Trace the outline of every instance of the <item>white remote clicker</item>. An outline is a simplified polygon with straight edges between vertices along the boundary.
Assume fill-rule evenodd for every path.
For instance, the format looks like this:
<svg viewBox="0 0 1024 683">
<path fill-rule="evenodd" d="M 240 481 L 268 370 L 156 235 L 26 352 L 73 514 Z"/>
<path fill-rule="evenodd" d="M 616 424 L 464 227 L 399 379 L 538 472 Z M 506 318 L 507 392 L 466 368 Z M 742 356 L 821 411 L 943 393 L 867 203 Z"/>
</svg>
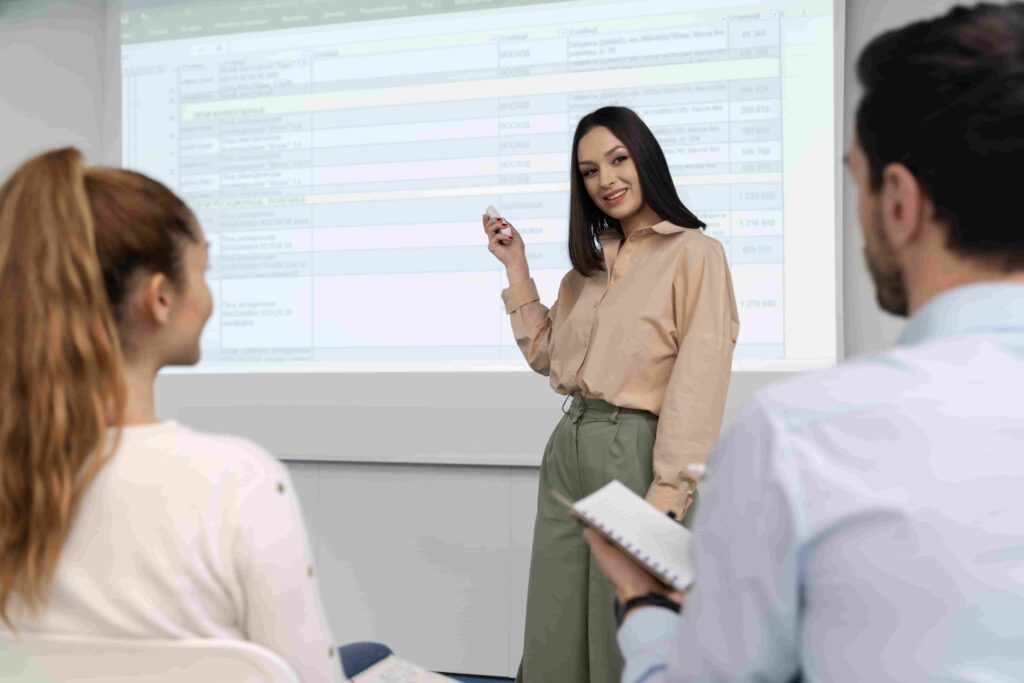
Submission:
<svg viewBox="0 0 1024 683">
<path fill-rule="evenodd" d="M 492 205 L 488 205 L 485 212 L 489 217 L 494 218 L 502 218 L 500 214 L 496 208 Z M 507 236 L 511 236 L 511 228 L 504 228 L 498 231 Z"/>
</svg>

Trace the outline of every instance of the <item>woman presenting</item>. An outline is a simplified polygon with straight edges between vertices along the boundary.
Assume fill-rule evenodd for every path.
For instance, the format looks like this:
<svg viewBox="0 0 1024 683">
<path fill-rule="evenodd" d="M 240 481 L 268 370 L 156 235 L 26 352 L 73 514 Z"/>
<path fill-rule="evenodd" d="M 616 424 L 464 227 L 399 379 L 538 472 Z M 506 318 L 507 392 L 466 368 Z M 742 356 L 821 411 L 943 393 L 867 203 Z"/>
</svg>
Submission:
<svg viewBox="0 0 1024 683">
<path fill-rule="evenodd" d="M 521 234 L 503 219 L 483 216 L 490 250 L 506 268 L 510 286 L 502 294 L 518 345 L 533 370 L 548 376 L 555 392 L 573 397 L 570 406 L 549 439 L 542 461 L 528 592 L 524 652 L 517 679 L 529 683 L 616 683 L 623 667 L 615 639 L 614 590 L 595 565 L 577 524 L 550 495 L 552 489 L 575 501 L 616 478 L 660 509 L 683 520 L 696 491 L 695 465 L 702 465 L 719 433 L 739 323 L 729 269 L 720 243 L 700 232 L 706 225 L 684 206 L 675 190 L 665 156 L 649 128 L 629 108 L 605 107 L 585 116 L 578 124 L 572 146 L 569 252 L 573 268 L 562 279 L 557 299 L 550 309 L 542 305 L 530 274 Z"/>
</svg>

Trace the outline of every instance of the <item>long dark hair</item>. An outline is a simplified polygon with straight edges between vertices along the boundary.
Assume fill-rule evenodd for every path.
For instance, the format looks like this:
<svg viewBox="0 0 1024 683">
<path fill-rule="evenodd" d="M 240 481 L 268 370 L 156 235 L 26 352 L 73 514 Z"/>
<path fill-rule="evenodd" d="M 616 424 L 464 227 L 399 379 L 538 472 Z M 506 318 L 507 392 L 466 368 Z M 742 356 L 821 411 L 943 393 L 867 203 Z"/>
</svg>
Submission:
<svg viewBox="0 0 1024 683">
<path fill-rule="evenodd" d="M 596 206 L 587 192 L 579 167 L 578 148 L 581 138 L 596 127 L 605 127 L 623 143 L 633 158 L 645 203 L 661 218 L 681 227 L 699 229 L 707 226 L 682 203 L 675 188 L 664 153 L 650 129 L 634 111 L 624 107 L 611 106 L 601 108 L 583 117 L 577 125 L 572 144 L 569 222 L 569 255 L 574 269 L 586 277 L 605 269 L 597 238 L 599 234 L 607 230 L 623 233 L 619 221 L 608 216 Z"/>
</svg>

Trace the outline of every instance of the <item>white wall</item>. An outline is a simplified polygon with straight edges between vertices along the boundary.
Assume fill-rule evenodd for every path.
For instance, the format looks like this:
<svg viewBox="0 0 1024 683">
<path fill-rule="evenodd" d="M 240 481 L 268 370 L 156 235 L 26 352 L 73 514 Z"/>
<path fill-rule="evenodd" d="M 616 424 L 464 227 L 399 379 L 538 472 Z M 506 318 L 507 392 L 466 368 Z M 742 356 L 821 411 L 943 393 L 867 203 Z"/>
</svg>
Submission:
<svg viewBox="0 0 1024 683">
<path fill-rule="evenodd" d="M 105 98 L 109 84 L 104 72 L 107 50 L 106 11 L 103 0 L 82 0 L 75 2 L 52 2 L 45 0 L 0 0 L 0 177 L 5 177 L 23 158 L 48 148 L 65 145 L 78 146 L 91 160 L 104 156 Z"/>
<path fill-rule="evenodd" d="M 876 303 L 872 284 L 866 270 L 862 253 L 863 243 L 858 223 L 856 204 L 856 191 L 850 176 L 846 174 L 844 197 L 843 256 L 843 304 L 844 338 L 847 357 L 874 352 L 890 346 L 898 337 L 903 327 L 903 320 L 881 312 Z M 856 60 L 860 52 L 872 38 L 882 32 L 918 20 L 942 14 L 958 3 L 951 0 L 847 0 L 846 27 L 845 132 L 849 134 L 862 90 L 856 80 Z"/>
<path fill-rule="evenodd" d="M 439 669 L 484 674 L 512 674 L 520 653 L 524 595 L 536 489 L 536 472 L 533 468 L 321 462 L 290 462 L 315 544 L 328 609 L 339 641 L 374 638 L 387 641 L 407 657 Z M 31 152 L 61 144 L 78 144 L 92 160 L 117 160 L 117 121 L 104 119 L 106 111 L 117 113 L 119 106 L 105 107 L 105 98 L 118 97 L 118 84 L 104 77 L 105 65 L 116 63 L 116 42 L 105 40 L 109 23 L 102 0 L 0 0 L 0 175 Z M 897 338 L 903 322 L 879 312 L 864 266 L 852 183 L 847 179 L 844 192 L 843 265 L 844 342 L 847 357 L 886 348 Z M 845 118 L 848 131 L 861 90 L 853 79 L 857 54 L 873 35 L 911 20 L 942 13 L 954 4 L 949 0 L 847 0 Z"/>
</svg>

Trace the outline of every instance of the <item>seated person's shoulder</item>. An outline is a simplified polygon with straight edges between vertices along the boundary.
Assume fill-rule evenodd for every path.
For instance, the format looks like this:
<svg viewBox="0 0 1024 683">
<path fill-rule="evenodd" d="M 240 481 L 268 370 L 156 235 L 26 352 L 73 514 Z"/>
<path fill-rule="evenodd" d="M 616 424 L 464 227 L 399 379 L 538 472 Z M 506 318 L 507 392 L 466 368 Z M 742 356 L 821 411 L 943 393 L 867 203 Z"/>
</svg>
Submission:
<svg viewBox="0 0 1024 683">
<path fill-rule="evenodd" d="M 172 422 L 161 424 L 162 429 L 140 434 L 126 431 L 124 444 L 128 450 L 142 453 L 154 466 L 158 463 L 167 474 L 182 483 L 203 488 L 209 486 L 244 485 L 272 477 L 281 478 L 285 472 L 284 466 L 267 451 L 250 440 L 235 436 L 200 432 Z"/>
<path fill-rule="evenodd" d="M 236 529 L 251 530 L 255 519 L 264 524 L 269 516 L 286 525 L 294 522 L 294 492 L 286 468 L 264 449 L 244 438 L 199 432 L 172 422 L 129 427 L 123 430 L 120 446 L 111 461 L 101 469 L 94 486 L 90 487 L 92 498 L 102 507 L 124 511 L 135 519 L 134 529 L 147 529 L 164 543 L 179 544 L 184 540 L 200 537 L 217 546 Z"/>
<path fill-rule="evenodd" d="M 886 409 L 899 399 L 902 388 L 916 381 L 917 370 L 911 359 L 903 358 L 898 349 L 852 359 L 827 368 L 801 372 L 791 377 L 774 383 L 757 392 L 752 402 L 753 408 L 765 415 L 772 415 L 795 424 L 810 418 L 822 419 L 832 415 L 843 415 L 855 410 L 860 413 L 876 408 Z"/>
</svg>

